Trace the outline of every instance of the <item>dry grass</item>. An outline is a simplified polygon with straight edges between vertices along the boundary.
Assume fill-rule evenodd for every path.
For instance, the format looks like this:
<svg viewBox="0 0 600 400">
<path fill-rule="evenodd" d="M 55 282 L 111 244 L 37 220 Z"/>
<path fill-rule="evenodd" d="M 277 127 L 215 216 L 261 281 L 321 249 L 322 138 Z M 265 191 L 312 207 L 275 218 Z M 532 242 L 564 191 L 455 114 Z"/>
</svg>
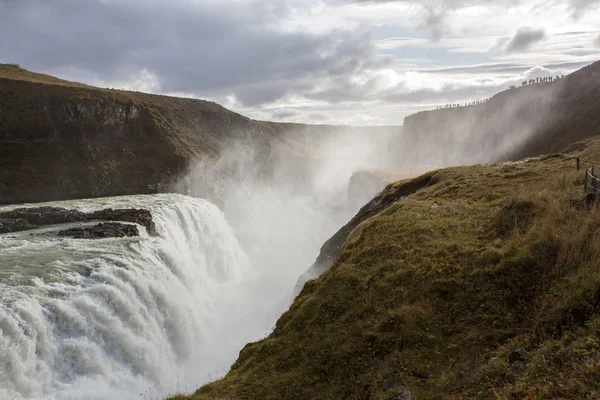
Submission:
<svg viewBox="0 0 600 400">
<path fill-rule="evenodd" d="M 245 347 L 227 377 L 200 389 L 194 396 L 177 399 L 393 399 L 398 393 L 409 389 L 417 399 L 598 399 L 600 387 L 599 351 L 600 303 L 600 210 L 586 208 L 581 189 L 583 173 L 576 171 L 572 156 L 534 160 L 522 163 L 442 169 L 431 176 L 429 188 L 395 203 L 392 191 L 387 193 L 386 209 L 360 223 L 346 239 L 338 262 L 320 278 L 307 284 L 288 312 L 281 317 L 271 337 Z M 512 346 L 522 346 L 529 352 L 529 362 L 521 366 L 509 363 L 508 355 Z M 600 144 L 596 143 L 579 154 L 585 165 L 599 160 Z"/>
<path fill-rule="evenodd" d="M 73 87 L 102 90 L 91 86 L 75 82 L 72 82 L 64 80 L 48 75 L 31 72 L 13 64 L 0 64 L 0 79 L 4 78 L 5 79 L 18 80 L 36 83 Z"/>
<path fill-rule="evenodd" d="M 253 121 L 243 116 L 230 111 L 213 102 L 115 90 L 102 89 L 67 81 L 0 63 L 0 179 L 0 204 L 154 192 L 157 183 L 168 184 L 176 180 L 186 169 L 190 161 L 199 157 L 211 158 L 238 142 L 251 148 L 280 150 L 281 154 L 302 153 L 301 145 L 285 139 L 285 128 L 279 125 Z M 256 160 L 257 166 L 268 161 L 267 156 Z"/>
</svg>

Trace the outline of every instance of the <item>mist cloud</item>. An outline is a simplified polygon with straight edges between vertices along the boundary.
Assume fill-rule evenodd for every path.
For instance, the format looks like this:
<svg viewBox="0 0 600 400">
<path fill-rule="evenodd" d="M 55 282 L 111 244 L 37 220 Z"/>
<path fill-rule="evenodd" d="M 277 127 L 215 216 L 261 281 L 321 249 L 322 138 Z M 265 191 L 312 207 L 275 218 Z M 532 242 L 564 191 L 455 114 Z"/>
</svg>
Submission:
<svg viewBox="0 0 600 400">
<path fill-rule="evenodd" d="M 530 28 L 520 28 L 515 35 L 510 41 L 507 46 L 505 50 L 508 53 L 514 53 L 523 52 L 527 50 L 530 46 L 544 39 L 546 35 L 543 29 L 538 30 Z"/>
</svg>

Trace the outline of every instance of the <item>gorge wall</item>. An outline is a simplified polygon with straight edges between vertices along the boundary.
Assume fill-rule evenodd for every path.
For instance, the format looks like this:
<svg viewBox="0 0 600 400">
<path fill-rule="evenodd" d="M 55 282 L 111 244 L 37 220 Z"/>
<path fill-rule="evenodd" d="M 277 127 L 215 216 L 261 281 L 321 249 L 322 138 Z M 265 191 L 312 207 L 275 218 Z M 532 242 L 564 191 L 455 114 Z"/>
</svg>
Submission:
<svg viewBox="0 0 600 400">
<path fill-rule="evenodd" d="M 388 135 L 399 131 L 398 127 L 382 128 L 363 128 L 303 125 L 256 121 L 228 110 L 214 102 L 97 88 L 31 72 L 12 65 L 0 64 L 0 204 L 135 194 L 149 194 L 173 189 L 172 185 L 188 170 L 196 159 L 215 160 L 225 152 L 239 151 L 238 156 L 229 157 L 226 173 L 243 170 L 250 164 L 254 173 L 266 177 L 283 173 L 301 183 L 313 159 L 329 155 L 319 153 L 319 144 L 333 142 L 343 134 L 348 141 L 368 130 L 371 135 Z M 273 170 L 285 167 L 285 172 Z"/>
<path fill-rule="evenodd" d="M 404 122 L 404 143 L 422 143 L 407 155 L 409 163 L 444 165 L 496 162 L 563 151 L 574 142 L 600 134 L 600 114 L 597 107 L 597 100 L 600 95 L 600 63 L 597 62 L 562 79 L 519 87 L 499 93 L 484 103 L 471 106 L 424 111 L 407 117 Z"/>
<path fill-rule="evenodd" d="M 156 192 L 169 183 L 186 168 L 191 158 L 199 156 L 214 157 L 233 141 L 244 141 L 259 149 L 256 156 L 263 160 L 268 160 L 272 144 L 278 140 L 283 127 L 253 121 L 211 102 L 93 88 L 19 70 L 15 67 L 0 66 L 0 203 L 11 203 Z"/>
<path fill-rule="evenodd" d="M 335 162 L 350 165 L 349 159 L 369 148 L 371 160 L 377 160 L 378 165 L 362 165 L 352 160 L 358 171 L 374 168 L 414 165 L 444 166 L 494 162 L 563 151 L 573 143 L 600 133 L 600 118 L 595 101 L 600 95 L 600 63 L 595 63 L 560 80 L 515 88 L 498 94 L 485 103 L 473 106 L 419 112 L 406 118 L 404 127 L 351 127 L 317 126 L 256 121 L 228 110 L 213 102 L 97 88 L 27 71 L 16 66 L 0 64 L 0 204 L 135 194 L 146 194 L 173 190 L 173 186 L 197 159 L 215 160 L 225 152 L 238 151 L 243 157 L 231 156 L 224 173 L 244 172 L 250 164 L 253 173 L 262 177 L 283 176 L 285 180 L 293 179 L 300 191 L 315 161 L 336 157 Z M 369 172 L 366 183 L 359 171 L 351 191 L 356 192 L 356 182 L 368 189 L 367 199 L 379 189 L 367 188 L 374 185 L 381 188 L 387 183 L 405 177 Z"/>
</svg>

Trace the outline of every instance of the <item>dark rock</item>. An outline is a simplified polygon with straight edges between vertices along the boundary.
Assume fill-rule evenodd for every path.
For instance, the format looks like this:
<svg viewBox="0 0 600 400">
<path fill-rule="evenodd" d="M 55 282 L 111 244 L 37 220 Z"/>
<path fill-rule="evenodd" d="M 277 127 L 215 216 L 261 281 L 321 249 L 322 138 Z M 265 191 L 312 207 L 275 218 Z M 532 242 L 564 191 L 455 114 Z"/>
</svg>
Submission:
<svg viewBox="0 0 600 400">
<path fill-rule="evenodd" d="M 36 226 L 32 224 L 28 221 L 24 219 L 20 218 L 12 219 L 6 219 L 0 218 L 0 234 L 32 229 L 36 227 Z"/>
<path fill-rule="evenodd" d="M 74 228 L 58 232 L 58 236 L 70 237 L 78 239 L 96 239 L 103 238 L 126 237 L 132 237 L 139 236 L 139 231 L 136 225 L 117 223 L 101 223 L 91 227 Z"/>
<path fill-rule="evenodd" d="M 141 209 L 104 209 L 106 210 L 97 211 L 91 214 L 91 218 L 94 220 L 107 220 L 129 222 L 136 223 L 145 227 L 150 235 L 156 235 L 156 228 L 152 218 L 152 214 L 149 210 Z"/>
<path fill-rule="evenodd" d="M 412 374 L 415 377 L 422 383 L 427 383 L 429 379 L 429 376 L 421 372 L 417 371 L 413 371 Z"/>
<path fill-rule="evenodd" d="M 0 212 L 0 233 L 6 233 L 34 229 L 42 226 L 78 222 L 103 221 L 109 221 L 130 222 L 139 224 L 145 227 L 150 235 L 156 235 L 156 229 L 150 210 L 140 209 L 107 209 L 98 211 L 91 213 L 86 213 L 75 210 L 53 207 L 37 207 L 35 208 L 21 208 L 4 212 Z"/>
<path fill-rule="evenodd" d="M 398 380 L 399 381 L 393 381 L 384 383 L 384 385 L 383 385 L 385 389 L 397 389 L 401 388 L 405 386 L 403 382 Z"/>
<path fill-rule="evenodd" d="M 509 354 L 508 360 L 511 364 L 519 362 L 524 364 L 528 362 L 528 354 L 523 348 L 517 347 L 513 347 L 515 348 L 512 348 Z"/>
<path fill-rule="evenodd" d="M 409 391 L 404 391 L 396 396 L 395 399 L 398 400 L 412 400 L 413 398 L 413 396 L 411 392 Z"/>
<path fill-rule="evenodd" d="M 35 227 L 72 222 L 79 222 L 85 220 L 85 214 L 76 210 L 70 210 L 62 208 L 48 207 L 37 207 L 35 208 L 20 208 L 10 211 L 0 213 L 0 219 L 22 219 L 27 221 L 31 225 Z"/>
</svg>

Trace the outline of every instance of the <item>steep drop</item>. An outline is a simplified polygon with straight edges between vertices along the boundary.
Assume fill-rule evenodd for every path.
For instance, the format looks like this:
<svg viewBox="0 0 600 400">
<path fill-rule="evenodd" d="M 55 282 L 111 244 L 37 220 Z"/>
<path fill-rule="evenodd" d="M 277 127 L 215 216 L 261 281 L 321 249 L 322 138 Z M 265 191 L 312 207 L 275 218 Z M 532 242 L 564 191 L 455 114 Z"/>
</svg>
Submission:
<svg viewBox="0 0 600 400">
<path fill-rule="evenodd" d="M 158 237 L 106 239 L 96 241 L 61 238 L 52 233 L 57 227 L 2 236 L 0 246 L 0 398 L 23 399 L 102 399 L 159 398 L 175 392 L 189 391 L 197 384 L 224 373 L 243 344 L 260 336 L 270 324 L 266 310 L 250 310 L 252 287 L 244 282 L 257 282 L 248 259 L 220 210 L 206 201 L 179 195 L 157 195 L 89 200 L 53 204 L 87 211 L 105 207 L 134 206 L 151 209 L 157 227 Z"/>
</svg>

